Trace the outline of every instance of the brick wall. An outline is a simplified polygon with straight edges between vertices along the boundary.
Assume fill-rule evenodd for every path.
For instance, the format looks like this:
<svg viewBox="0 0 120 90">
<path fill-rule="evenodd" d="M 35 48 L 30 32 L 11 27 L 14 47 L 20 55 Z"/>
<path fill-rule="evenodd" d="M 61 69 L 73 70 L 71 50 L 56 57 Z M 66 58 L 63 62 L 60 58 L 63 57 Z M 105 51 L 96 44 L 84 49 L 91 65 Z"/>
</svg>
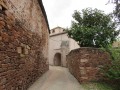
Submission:
<svg viewBox="0 0 120 90">
<path fill-rule="evenodd" d="M 0 2 L 0 90 L 25 90 L 39 77 L 49 69 L 48 64 L 48 27 L 46 23 L 45 18 L 38 3 L 37 4 L 37 0 L 3 0 L 6 2 L 2 2 L 2 0 Z M 31 11 L 29 10 L 28 9 L 27 11 L 27 5 L 31 4 L 32 1 L 34 1 L 32 6 L 33 6 Z M 21 7 L 24 7 L 26 8 L 26 9 L 22 10 L 25 12 L 22 12 Z M 25 1 L 28 1 L 26 6 Z M 20 8 L 19 3 L 21 6 Z M 32 13 L 35 12 L 37 13 Z M 23 15 L 25 14 L 26 16 Z"/>
<path fill-rule="evenodd" d="M 78 49 L 72 50 L 67 56 L 67 60 L 69 71 L 77 78 L 79 82 L 95 81 L 103 78 L 101 77 L 103 76 L 101 72 L 100 71 L 100 67 L 104 66 L 102 65 L 110 64 L 110 57 L 108 53 L 96 48 L 80 48 Z"/>
</svg>

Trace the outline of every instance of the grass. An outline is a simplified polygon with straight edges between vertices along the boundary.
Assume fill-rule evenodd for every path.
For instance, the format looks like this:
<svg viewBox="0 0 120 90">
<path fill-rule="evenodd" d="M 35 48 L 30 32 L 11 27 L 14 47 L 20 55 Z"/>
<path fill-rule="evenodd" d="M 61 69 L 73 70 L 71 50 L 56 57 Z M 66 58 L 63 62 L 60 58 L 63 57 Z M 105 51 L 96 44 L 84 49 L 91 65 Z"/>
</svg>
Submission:
<svg viewBox="0 0 120 90">
<path fill-rule="evenodd" d="M 82 84 L 82 87 L 86 90 L 114 90 L 113 87 L 110 87 L 112 86 L 102 82 L 88 82 L 90 83 L 86 83 Z"/>
</svg>

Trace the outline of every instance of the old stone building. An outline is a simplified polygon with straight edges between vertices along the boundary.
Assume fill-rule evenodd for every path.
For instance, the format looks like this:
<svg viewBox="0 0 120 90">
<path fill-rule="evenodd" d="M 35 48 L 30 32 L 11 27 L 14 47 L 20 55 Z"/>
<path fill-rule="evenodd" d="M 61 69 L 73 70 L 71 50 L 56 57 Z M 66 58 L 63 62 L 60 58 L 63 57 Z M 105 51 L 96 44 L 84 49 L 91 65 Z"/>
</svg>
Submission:
<svg viewBox="0 0 120 90">
<path fill-rule="evenodd" d="M 25 90 L 39 77 L 49 69 L 48 62 L 48 40 L 49 28 L 46 15 L 45 12 L 42 2 L 42 0 L 0 0 L 0 90 Z"/>
<path fill-rule="evenodd" d="M 78 44 L 77 43 L 77 42 L 70 38 L 68 38 L 67 34 L 64 29 L 65 28 L 57 27 L 55 29 L 54 27 L 51 31 L 50 29 L 49 45 L 49 64 L 52 65 L 58 66 L 62 66 L 66 67 L 67 65 L 65 64 L 67 64 L 66 60 L 66 56 L 70 51 L 74 49 L 79 48 Z"/>
</svg>

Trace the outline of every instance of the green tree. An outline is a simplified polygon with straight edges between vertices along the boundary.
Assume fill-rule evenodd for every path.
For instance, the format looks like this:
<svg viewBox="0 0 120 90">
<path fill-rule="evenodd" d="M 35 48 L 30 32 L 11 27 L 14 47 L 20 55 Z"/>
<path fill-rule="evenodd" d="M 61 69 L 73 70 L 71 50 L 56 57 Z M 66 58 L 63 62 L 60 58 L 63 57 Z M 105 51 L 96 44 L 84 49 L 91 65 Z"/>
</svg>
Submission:
<svg viewBox="0 0 120 90">
<path fill-rule="evenodd" d="M 116 18 L 117 16 L 117 22 L 120 23 L 120 0 L 109 0 L 108 3 L 114 3 L 115 4 L 115 8 L 113 13 Z"/>
<path fill-rule="evenodd" d="M 112 20 L 112 16 L 110 14 L 108 15 L 104 13 L 104 12 L 97 9 L 95 9 L 87 8 L 82 10 L 82 13 L 78 12 L 80 11 L 75 11 L 73 15 L 74 22 L 73 20 L 72 23 L 71 27 L 67 30 L 68 34 L 69 37 L 74 39 L 74 40 L 78 42 L 79 46 L 84 47 L 98 47 L 96 48 L 102 47 L 106 47 L 108 45 L 113 43 L 113 40 L 114 42 L 116 38 L 119 34 L 119 31 L 115 30 L 116 26 L 116 25 Z"/>
</svg>

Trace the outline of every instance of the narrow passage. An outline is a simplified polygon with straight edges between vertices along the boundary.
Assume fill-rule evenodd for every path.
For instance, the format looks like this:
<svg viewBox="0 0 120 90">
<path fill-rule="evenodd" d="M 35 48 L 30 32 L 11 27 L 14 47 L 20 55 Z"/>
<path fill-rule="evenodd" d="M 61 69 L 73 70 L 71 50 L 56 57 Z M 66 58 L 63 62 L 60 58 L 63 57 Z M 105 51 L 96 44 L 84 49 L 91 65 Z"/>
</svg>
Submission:
<svg viewBox="0 0 120 90">
<path fill-rule="evenodd" d="M 37 80 L 28 90 L 83 90 L 81 86 L 77 80 L 70 74 L 67 68 L 60 67 L 50 66 L 50 70 Z"/>
</svg>

